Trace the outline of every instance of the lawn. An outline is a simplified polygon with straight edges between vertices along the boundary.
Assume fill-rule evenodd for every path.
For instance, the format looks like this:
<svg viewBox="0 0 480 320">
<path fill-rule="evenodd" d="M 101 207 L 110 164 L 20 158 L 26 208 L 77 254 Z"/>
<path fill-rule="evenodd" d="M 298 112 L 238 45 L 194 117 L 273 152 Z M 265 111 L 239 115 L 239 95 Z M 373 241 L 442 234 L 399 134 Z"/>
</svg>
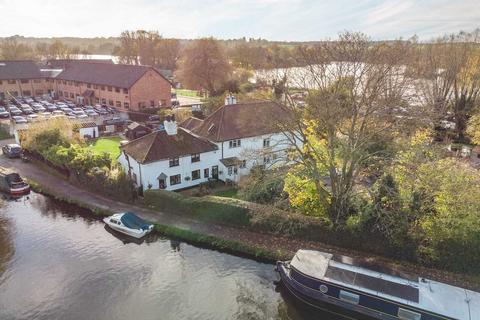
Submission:
<svg viewBox="0 0 480 320">
<path fill-rule="evenodd" d="M 183 96 L 194 97 L 198 97 L 197 93 L 198 92 L 194 90 L 182 89 L 174 89 L 174 92 L 176 92 L 177 96 Z"/>
<path fill-rule="evenodd" d="M 123 140 L 119 137 L 103 137 L 105 138 L 101 138 L 94 140 L 89 146 L 94 152 L 99 153 L 105 152 L 109 154 L 112 160 L 113 161 L 117 159 L 120 154 L 120 148 L 119 150 L 120 141 Z"/>
</svg>

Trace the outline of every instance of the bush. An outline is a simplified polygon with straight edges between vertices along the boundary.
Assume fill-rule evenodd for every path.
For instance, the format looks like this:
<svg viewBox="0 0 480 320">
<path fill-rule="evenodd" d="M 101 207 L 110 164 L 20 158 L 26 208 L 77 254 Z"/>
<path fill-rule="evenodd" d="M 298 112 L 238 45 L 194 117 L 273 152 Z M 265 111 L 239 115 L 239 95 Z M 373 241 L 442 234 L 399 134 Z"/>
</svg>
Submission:
<svg viewBox="0 0 480 320">
<path fill-rule="evenodd" d="M 282 198 L 286 197 L 283 191 L 284 185 L 284 174 L 278 170 L 270 171 L 266 171 L 261 167 L 254 167 L 247 177 L 243 178 L 240 184 L 239 197 L 247 201 L 255 202 L 265 204 L 271 204 Z"/>
<path fill-rule="evenodd" d="M 195 197 L 187 197 L 175 192 L 160 190 L 146 190 L 144 194 L 145 203 L 149 206 L 157 210 L 191 216 L 200 220 L 225 224 L 241 226 L 245 226 L 249 225 L 248 209 L 237 205 L 238 203 L 231 199 L 211 196 L 199 198 Z"/>
</svg>

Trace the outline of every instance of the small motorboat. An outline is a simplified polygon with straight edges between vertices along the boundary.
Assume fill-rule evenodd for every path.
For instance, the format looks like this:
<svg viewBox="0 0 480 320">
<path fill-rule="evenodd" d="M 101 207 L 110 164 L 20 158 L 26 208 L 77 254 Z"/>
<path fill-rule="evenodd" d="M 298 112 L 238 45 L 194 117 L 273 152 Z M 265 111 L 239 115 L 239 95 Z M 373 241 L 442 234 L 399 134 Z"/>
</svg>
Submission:
<svg viewBox="0 0 480 320">
<path fill-rule="evenodd" d="M 277 261 L 276 270 L 280 276 L 281 282 L 298 300 L 309 305 L 323 309 L 333 310 L 337 313 L 356 319 L 360 318 L 392 320 L 396 319 L 407 320 L 469 320 L 480 319 L 480 293 L 431 280 L 378 266 L 355 262 L 355 259 L 312 250 L 299 250 L 291 261 Z"/>
<path fill-rule="evenodd" d="M 153 225 L 148 223 L 133 213 L 129 212 L 123 213 L 117 213 L 111 216 L 104 218 L 103 220 L 108 226 L 117 231 L 122 233 L 133 237 L 138 239 L 143 237 L 152 231 L 154 227 Z"/>
</svg>

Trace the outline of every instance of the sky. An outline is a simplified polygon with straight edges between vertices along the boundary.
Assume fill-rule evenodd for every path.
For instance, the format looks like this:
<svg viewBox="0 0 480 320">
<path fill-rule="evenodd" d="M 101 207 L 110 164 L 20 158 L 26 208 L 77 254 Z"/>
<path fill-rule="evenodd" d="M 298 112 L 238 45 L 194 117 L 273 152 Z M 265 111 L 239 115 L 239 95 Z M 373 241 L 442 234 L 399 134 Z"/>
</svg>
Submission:
<svg viewBox="0 0 480 320">
<path fill-rule="evenodd" d="M 341 31 L 362 31 L 376 40 L 407 38 L 416 35 L 422 40 L 428 40 L 446 33 L 457 32 L 461 30 L 470 31 L 480 27 L 480 0 L 280 0 L 83 0 L 0 0 L 0 37 L 17 35 L 40 37 L 58 37 L 63 36 L 84 37 L 117 36 L 124 30 L 158 30 L 163 36 L 187 39 L 211 36 L 223 39 L 249 37 L 280 41 L 307 41 L 335 39 Z"/>
</svg>

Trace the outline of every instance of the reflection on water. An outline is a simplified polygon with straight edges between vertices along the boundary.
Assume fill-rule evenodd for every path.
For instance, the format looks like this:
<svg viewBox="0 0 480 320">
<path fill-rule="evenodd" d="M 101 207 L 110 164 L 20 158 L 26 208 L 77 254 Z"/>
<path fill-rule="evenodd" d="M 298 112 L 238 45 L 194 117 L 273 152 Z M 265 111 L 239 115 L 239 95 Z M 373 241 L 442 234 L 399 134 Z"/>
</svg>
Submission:
<svg viewBox="0 0 480 320">
<path fill-rule="evenodd" d="M 29 199 L 7 203 L 0 211 L 0 264 L 6 271 L 0 275 L 0 319 L 234 319 L 332 319 L 332 316 L 303 310 L 282 298 L 281 294 L 275 290 L 273 266 L 211 250 L 199 248 L 174 240 L 164 239 L 152 233 L 140 242 L 105 227 L 101 219 L 84 210 L 32 193 Z"/>
<path fill-rule="evenodd" d="M 10 261 L 14 253 L 14 248 L 12 238 L 13 227 L 11 221 L 6 217 L 0 216 L 0 285 L 1 283 L 1 277 L 5 270 L 7 265 Z M 0 202 L 0 206 L 4 205 Z"/>
</svg>

